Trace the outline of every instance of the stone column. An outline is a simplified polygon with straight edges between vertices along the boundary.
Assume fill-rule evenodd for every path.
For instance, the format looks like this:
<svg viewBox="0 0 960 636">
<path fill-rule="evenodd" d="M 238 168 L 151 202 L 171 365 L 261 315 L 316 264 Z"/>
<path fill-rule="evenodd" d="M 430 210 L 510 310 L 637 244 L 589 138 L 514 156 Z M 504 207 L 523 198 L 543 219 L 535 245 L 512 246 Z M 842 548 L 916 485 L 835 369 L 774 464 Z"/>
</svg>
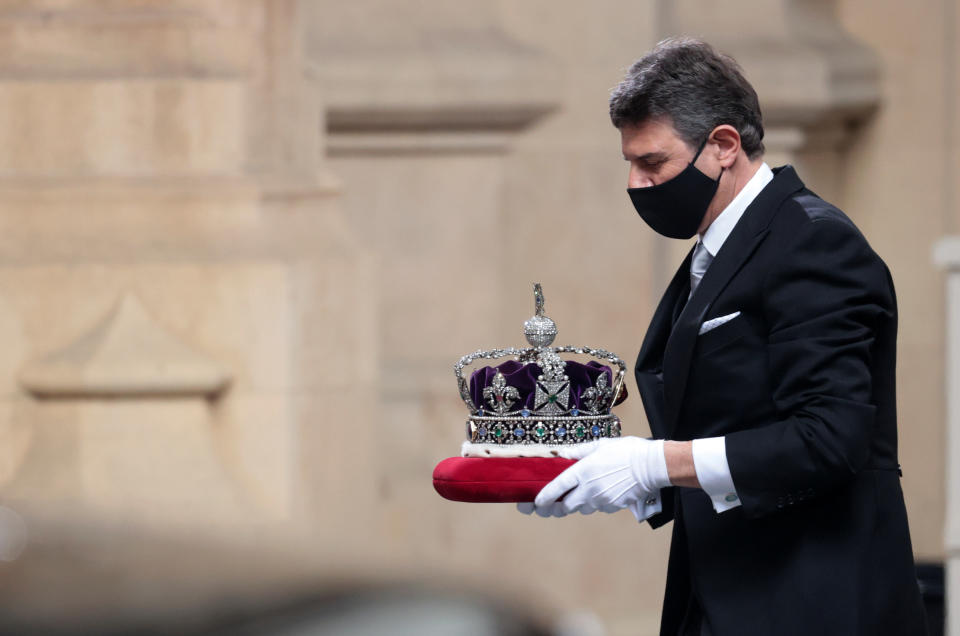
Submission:
<svg viewBox="0 0 960 636">
<path fill-rule="evenodd" d="M 945 610 L 947 619 L 946 633 L 952 636 L 960 635 L 960 582 L 960 237 L 948 237 L 941 240 L 934 249 L 934 261 L 946 271 L 946 342 L 945 353 L 946 433 L 946 515 L 944 535 L 944 548 L 946 556 L 946 573 L 945 578 L 947 594 Z"/>
</svg>

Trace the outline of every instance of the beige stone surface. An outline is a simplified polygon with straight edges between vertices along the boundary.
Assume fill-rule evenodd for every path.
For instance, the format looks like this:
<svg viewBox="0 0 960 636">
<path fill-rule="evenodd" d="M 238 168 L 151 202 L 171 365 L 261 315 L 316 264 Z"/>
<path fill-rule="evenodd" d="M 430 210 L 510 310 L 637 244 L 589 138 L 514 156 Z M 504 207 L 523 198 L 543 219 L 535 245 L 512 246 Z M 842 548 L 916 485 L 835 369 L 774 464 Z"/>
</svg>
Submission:
<svg viewBox="0 0 960 636">
<path fill-rule="evenodd" d="M 70 396 L 175 395 L 214 396 L 226 387 L 231 379 L 216 363 L 193 350 L 167 331 L 152 318 L 136 295 L 128 293 L 121 297 L 102 321 L 85 334 L 64 348 L 28 363 L 20 373 L 21 384 L 32 394 L 44 396 Z"/>
<path fill-rule="evenodd" d="M 101 585 L 57 616 L 102 602 L 138 572 L 156 571 L 157 582 L 118 597 L 138 612 L 155 591 L 154 612 L 185 603 L 171 572 L 187 561 L 222 567 L 222 575 L 184 566 L 197 597 L 249 581 L 257 567 L 225 567 L 239 554 L 254 551 L 274 582 L 332 581 L 346 572 L 365 580 L 412 579 L 515 597 L 529 610 L 557 618 L 583 610 L 610 634 L 656 634 L 670 534 L 638 525 L 628 513 L 552 520 L 521 516 L 510 506 L 454 504 L 437 497 L 427 480 L 436 461 L 458 452 L 466 410 L 457 395 L 451 364 L 476 347 L 522 345 L 521 324 L 532 312 L 530 283 L 541 281 L 560 342 L 610 348 L 632 363 L 662 289 L 690 245 L 657 238 L 637 218 L 625 193 L 626 166 L 606 114 L 608 93 L 631 62 L 667 33 L 704 34 L 741 60 L 767 114 L 768 162 L 795 162 L 809 185 L 847 210 L 891 267 L 899 291 L 901 319 L 899 388 L 904 485 L 917 555 L 941 560 L 944 498 L 943 280 L 928 256 L 937 238 L 958 231 L 958 124 L 957 3 L 838 0 L 519 2 L 223 0 L 0 0 L 0 367 L 0 499 L 22 511 L 40 548 L 18 561 L 20 585 L 0 571 L 0 588 L 26 612 L 49 610 L 33 593 L 50 575 L 51 554 L 94 555 L 78 570 Z M 161 396 L 133 390 L 120 399 L 91 392 L 89 368 L 112 378 L 110 386 L 193 386 Z M 631 376 L 631 397 L 619 410 L 627 433 L 649 432 Z M 118 329 L 110 328 L 111 309 L 135 297 Z M 102 348 L 83 348 L 98 324 L 109 336 Z M 58 379 L 48 397 L 34 392 L 39 378 Z M 167 566 L 149 553 L 182 554 Z M 112 561 L 103 541 L 124 546 Z"/>
<path fill-rule="evenodd" d="M 220 175 L 236 173 L 244 158 L 243 121 L 243 85 L 234 78 L 196 78 L 175 80 L 143 77 L 124 82 L 113 79 L 74 81 L 62 79 L 0 82 L 0 178 L 32 176 L 59 177 L 80 177 L 107 174 L 130 176 L 141 175 Z"/>
<path fill-rule="evenodd" d="M 369 401 L 379 370 L 376 339 L 377 303 L 375 262 L 344 221 L 333 181 L 323 167 L 322 118 L 316 87 L 302 63 L 296 2 L 143 2 L 0 2 L 0 48 L 9 54 L 0 73 L 0 340 L 5 351 L 0 367 L 0 493 L 5 505 L 23 514 L 31 539 L 21 558 L 27 571 L 2 570 L 0 580 L 26 613 L 45 611 L 30 582 L 53 576 L 38 556 L 48 548 L 85 561 L 94 553 L 91 570 L 58 589 L 82 588 L 87 610 L 64 601 L 60 621 L 75 611 L 174 613 L 190 602 L 168 591 L 177 578 L 156 564 L 138 572 L 137 559 L 171 544 L 194 546 L 196 566 L 197 599 L 215 597 L 234 582 L 220 558 L 198 547 L 216 544 L 235 559 L 252 550 L 277 564 L 272 581 L 321 577 L 326 560 L 364 567 L 374 480 L 367 466 L 376 409 Z M 110 595 L 133 576 L 150 581 L 116 605 Z M 108 557 L 110 536 L 126 537 L 114 557 Z"/>
</svg>

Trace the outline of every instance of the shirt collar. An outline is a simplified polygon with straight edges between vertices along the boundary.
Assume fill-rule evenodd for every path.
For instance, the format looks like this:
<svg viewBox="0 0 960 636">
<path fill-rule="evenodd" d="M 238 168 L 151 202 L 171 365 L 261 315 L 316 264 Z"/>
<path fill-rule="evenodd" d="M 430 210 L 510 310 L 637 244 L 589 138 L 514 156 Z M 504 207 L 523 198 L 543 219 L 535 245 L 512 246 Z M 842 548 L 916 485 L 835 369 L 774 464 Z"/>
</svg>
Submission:
<svg viewBox="0 0 960 636">
<path fill-rule="evenodd" d="M 773 178 L 773 173 L 769 166 L 764 162 L 753 176 L 722 212 L 711 224 L 699 240 L 714 258 L 747 208 L 754 199 Z"/>
</svg>

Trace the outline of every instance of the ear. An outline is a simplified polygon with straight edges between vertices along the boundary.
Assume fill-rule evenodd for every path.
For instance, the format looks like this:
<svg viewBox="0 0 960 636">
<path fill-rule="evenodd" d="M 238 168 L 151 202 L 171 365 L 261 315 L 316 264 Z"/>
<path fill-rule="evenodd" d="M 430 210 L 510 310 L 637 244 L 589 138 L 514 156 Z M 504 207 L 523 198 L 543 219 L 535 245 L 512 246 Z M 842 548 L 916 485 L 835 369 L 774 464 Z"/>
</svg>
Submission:
<svg viewBox="0 0 960 636">
<path fill-rule="evenodd" d="M 730 168 L 734 162 L 741 149 L 741 139 L 737 129 L 730 125 L 724 124 L 715 128 L 711 133 L 708 139 L 708 143 L 718 162 L 724 168 Z"/>
</svg>

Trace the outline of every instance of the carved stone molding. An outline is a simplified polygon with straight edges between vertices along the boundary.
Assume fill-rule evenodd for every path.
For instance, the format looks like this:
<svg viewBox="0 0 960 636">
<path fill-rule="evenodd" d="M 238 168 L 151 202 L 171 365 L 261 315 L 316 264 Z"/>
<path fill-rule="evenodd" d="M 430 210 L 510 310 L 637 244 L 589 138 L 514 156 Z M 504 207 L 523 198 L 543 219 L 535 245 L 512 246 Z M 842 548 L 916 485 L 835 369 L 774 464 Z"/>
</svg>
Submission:
<svg viewBox="0 0 960 636">
<path fill-rule="evenodd" d="M 366 153 L 372 145 L 394 152 L 446 152 L 466 150 L 493 151 L 505 149 L 510 133 L 525 128 L 559 105 L 555 72 L 544 54 L 505 35 L 481 7 L 472 12 L 473 23 L 460 24 L 455 16 L 406 16 L 403 32 L 383 27 L 382 7 L 377 0 L 364 0 L 351 10 L 355 17 L 369 14 L 368 27 L 333 32 L 319 24 L 308 30 L 307 53 L 308 73 L 323 86 L 329 154 Z M 433 7 L 442 14 L 441 2 Z"/>
<path fill-rule="evenodd" d="M 109 396 L 130 397 L 159 395 L 202 398 L 215 396 L 229 384 L 230 376 L 215 362 L 195 351 L 161 326 L 147 311 L 137 296 L 128 293 L 123 296 L 109 313 L 92 329 L 63 348 L 28 363 L 20 373 L 21 384 L 33 395 L 47 397 L 98 397 Z"/>
<path fill-rule="evenodd" d="M 702 37 L 739 61 L 761 98 L 765 128 L 775 133 L 767 139 L 768 150 L 788 156 L 796 151 L 839 147 L 845 142 L 852 127 L 866 118 L 880 104 L 880 63 L 872 51 L 852 38 L 838 23 L 834 0 L 762 0 L 750 3 L 727 0 L 705 3 L 694 0 L 677 0 L 661 4 L 664 34 L 686 34 Z"/>
</svg>

